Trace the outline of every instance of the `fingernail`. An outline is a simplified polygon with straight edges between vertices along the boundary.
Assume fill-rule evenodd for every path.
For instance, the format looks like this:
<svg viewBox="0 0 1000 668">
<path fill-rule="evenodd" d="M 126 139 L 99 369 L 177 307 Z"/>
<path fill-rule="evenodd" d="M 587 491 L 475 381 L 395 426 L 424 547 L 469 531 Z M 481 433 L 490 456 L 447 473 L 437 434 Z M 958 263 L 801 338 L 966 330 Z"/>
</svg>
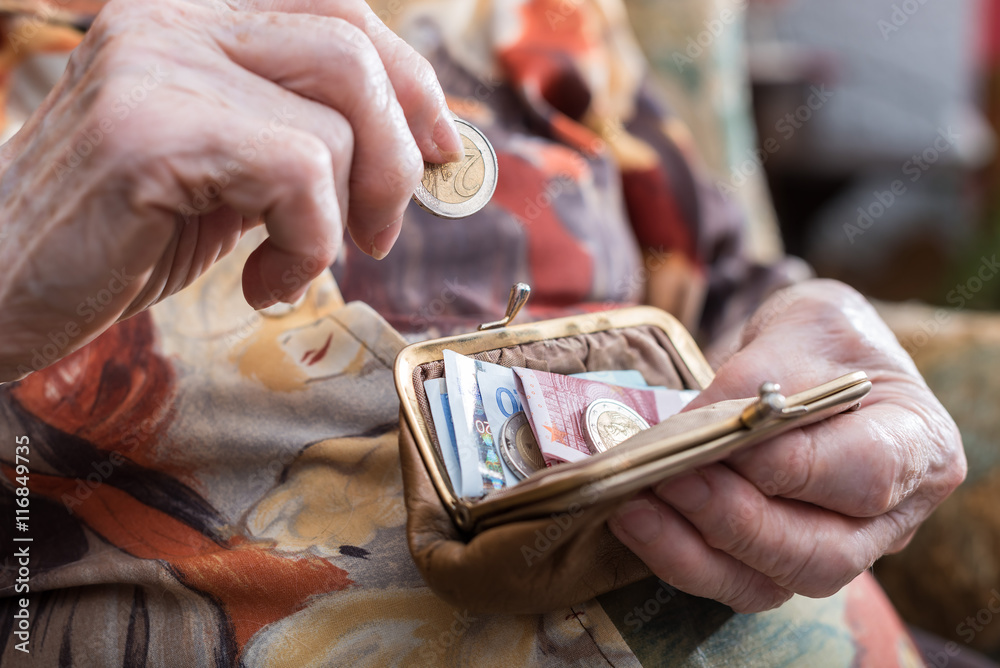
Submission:
<svg viewBox="0 0 1000 668">
<path fill-rule="evenodd" d="M 402 223 L 402 216 L 374 236 L 370 255 L 377 260 L 380 260 L 387 256 L 394 245 L 401 231 Z"/>
<path fill-rule="evenodd" d="M 311 282 L 307 282 L 305 285 L 295 292 L 285 297 L 281 301 L 287 304 L 298 307 L 303 300 L 311 285 Z"/>
<path fill-rule="evenodd" d="M 432 135 L 432 140 L 444 159 L 448 162 L 458 161 L 462 158 L 463 150 L 463 146 L 461 137 L 450 115 L 446 114 L 442 114 L 435 123 Z"/>
<path fill-rule="evenodd" d="M 704 476 L 698 471 L 694 471 L 662 483 L 656 489 L 656 495 L 678 510 L 685 513 L 694 513 L 700 510 L 708 503 L 711 493 L 709 486 Z"/>
<path fill-rule="evenodd" d="M 663 522 L 659 511 L 648 499 L 639 499 L 628 502 L 615 514 L 615 520 L 622 530 L 635 541 L 642 544 L 650 544 L 656 541 L 661 535 L 663 531 Z"/>
<path fill-rule="evenodd" d="M 270 307 L 278 303 L 279 299 L 270 297 L 262 300 L 253 302 L 251 305 L 253 309 L 257 311 L 261 311 Z"/>
</svg>

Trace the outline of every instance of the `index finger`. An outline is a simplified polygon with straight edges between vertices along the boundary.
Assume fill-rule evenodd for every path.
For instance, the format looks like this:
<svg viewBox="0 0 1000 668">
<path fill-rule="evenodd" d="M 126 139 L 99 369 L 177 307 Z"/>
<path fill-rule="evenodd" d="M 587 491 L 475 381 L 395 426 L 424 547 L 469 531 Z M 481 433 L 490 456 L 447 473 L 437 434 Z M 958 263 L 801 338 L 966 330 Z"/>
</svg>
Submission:
<svg viewBox="0 0 1000 668">
<path fill-rule="evenodd" d="M 363 0 L 249 0 L 245 4 L 247 9 L 335 17 L 349 22 L 362 31 L 370 40 L 379 54 L 414 138 L 425 160 L 436 163 L 450 162 L 461 159 L 462 141 L 448 109 L 443 91 L 431 65 L 407 43 L 386 26 Z"/>
</svg>

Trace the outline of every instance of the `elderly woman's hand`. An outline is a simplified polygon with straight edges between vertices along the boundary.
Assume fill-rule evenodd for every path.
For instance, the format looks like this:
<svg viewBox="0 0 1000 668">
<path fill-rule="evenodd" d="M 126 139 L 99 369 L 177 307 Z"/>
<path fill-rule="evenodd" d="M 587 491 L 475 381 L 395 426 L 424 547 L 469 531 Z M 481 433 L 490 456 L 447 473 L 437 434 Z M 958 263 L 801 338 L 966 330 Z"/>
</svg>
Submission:
<svg viewBox="0 0 1000 668">
<path fill-rule="evenodd" d="M 362 0 L 244 0 L 227 4 L 219 0 L 112 0 L 99 15 L 56 88 L 0 155 L 0 381 L 18 378 L 79 348 L 116 322 L 185 287 L 234 246 L 242 234 L 262 218 L 270 236 L 250 257 L 242 275 L 245 297 L 256 308 L 296 299 L 337 256 L 345 225 L 360 249 L 376 257 L 385 256 L 398 236 L 404 209 L 422 175 L 423 161 L 442 162 L 457 159 L 462 146 L 430 64 L 386 28 Z"/>
<path fill-rule="evenodd" d="M 790 288 L 767 302 L 745 328 L 742 348 L 719 369 L 716 379 L 691 408 L 726 399 L 755 396 L 762 381 L 777 381 L 791 394 L 859 369 L 867 372 L 874 386 L 860 409 L 784 435 L 743 451 L 725 461 L 664 482 L 627 503 L 609 523 L 614 533 L 644 561 L 658 577 L 685 592 L 721 601 L 739 612 L 763 611 L 780 605 L 794 593 L 817 597 L 834 594 L 885 553 L 902 549 L 922 521 L 964 479 L 966 463 L 959 433 L 951 418 L 928 389 L 911 360 L 869 304 L 854 291 L 834 282 L 816 281 Z"/>
</svg>

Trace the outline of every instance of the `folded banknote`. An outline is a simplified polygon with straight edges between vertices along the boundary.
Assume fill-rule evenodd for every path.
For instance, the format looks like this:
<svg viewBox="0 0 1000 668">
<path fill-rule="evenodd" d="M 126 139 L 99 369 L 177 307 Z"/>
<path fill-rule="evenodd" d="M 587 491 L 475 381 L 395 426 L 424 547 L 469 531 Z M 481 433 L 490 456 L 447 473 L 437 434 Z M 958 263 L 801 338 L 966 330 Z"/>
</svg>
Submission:
<svg viewBox="0 0 1000 668">
<path fill-rule="evenodd" d="M 442 459 L 454 489 L 460 497 L 477 498 L 491 491 L 516 485 L 525 474 L 522 470 L 516 475 L 509 460 L 512 453 L 503 450 L 502 430 L 516 415 L 525 414 L 535 441 L 537 466 L 576 461 L 591 455 L 581 422 L 588 406 L 598 399 L 613 399 L 633 408 L 650 426 L 679 411 L 698 393 L 648 386 L 641 373 L 632 369 L 581 373 L 570 376 L 518 368 L 514 369 L 464 356 L 447 349 L 444 353 L 445 377 L 424 382 Z"/>
</svg>

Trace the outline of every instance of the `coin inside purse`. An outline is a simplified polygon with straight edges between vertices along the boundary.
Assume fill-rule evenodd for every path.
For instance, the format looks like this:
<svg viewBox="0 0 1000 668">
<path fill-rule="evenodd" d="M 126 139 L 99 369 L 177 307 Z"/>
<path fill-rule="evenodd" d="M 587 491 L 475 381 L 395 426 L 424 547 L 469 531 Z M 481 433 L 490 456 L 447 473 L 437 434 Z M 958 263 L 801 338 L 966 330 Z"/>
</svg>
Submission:
<svg viewBox="0 0 1000 668">
<path fill-rule="evenodd" d="M 456 525 L 470 531 L 478 521 L 478 509 L 498 495 L 503 496 L 505 507 L 531 503 L 539 494 L 537 484 L 521 486 L 558 472 L 562 464 L 536 472 L 517 485 L 492 492 L 481 498 L 460 498 L 448 477 L 424 386 L 424 381 L 444 377 L 443 351 L 449 349 L 464 355 L 508 367 L 522 367 L 567 375 L 589 371 L 637 370 L 649 384 L 675 389 L 704 389 L 712 380 L 713 372 L 690 335 L 678 321 L 666 312 L 650 307 L 635 307 L 619 310 L 501 328 L 414 344 L 403 350 L 396 359 L 395 377 L 404 415 L 435 488 Z"/>
</svg>

